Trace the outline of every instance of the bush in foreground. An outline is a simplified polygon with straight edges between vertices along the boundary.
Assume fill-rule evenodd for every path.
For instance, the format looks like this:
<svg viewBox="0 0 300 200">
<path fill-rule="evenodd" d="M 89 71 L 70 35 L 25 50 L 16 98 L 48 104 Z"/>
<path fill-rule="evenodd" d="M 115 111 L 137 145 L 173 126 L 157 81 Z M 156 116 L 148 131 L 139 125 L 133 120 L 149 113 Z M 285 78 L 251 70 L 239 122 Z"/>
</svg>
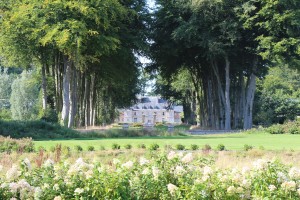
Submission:
<svg viewBox="0 0 300 200">
<path fill-rule="evenodd" d="M 20 167 L 16 165 L 0 173 L 0 199 L 88 199 L 163 199 L 167 200 L 180 199 L 228 199 L 232 200 L 247 199 L 300 199 L 300 169 L 295 167 L 286 166 L 277 161 L 257 160 L 253 164 L 240 169 L 236 168 L 232 169 L 219 169 L 205 162 L 201 158 L 195 159 L 192 153 L 184 154 L 171 151 L 169 154 L 154 156 L 150 159 L 142 157 L 136 160 L 131 160 L 123 163 L 115 158 L 109 165 L 105 165 L 98 163 L 89 163 L 80 158 L 74 163 L 61 162 L 56 164 L 51 160 L 46 160 L 40 168 L 32 168 L 31 162 L 27 158 L 22 161 Z"/>
</svg>

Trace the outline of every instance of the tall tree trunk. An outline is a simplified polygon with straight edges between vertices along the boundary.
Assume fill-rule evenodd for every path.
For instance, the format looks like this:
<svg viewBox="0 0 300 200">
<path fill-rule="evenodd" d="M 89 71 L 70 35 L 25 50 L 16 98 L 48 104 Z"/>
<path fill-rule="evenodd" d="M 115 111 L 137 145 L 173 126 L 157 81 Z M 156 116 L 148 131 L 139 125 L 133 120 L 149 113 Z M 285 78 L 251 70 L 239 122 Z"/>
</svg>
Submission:
<svg viewBox="0 0 300 200">
<path fill-rule="evenodd" d="M 225 60 L 226 65 L 225 72 L 226 76 L 225 77 L 226 82 L 225 85 L 225 130 L 230 130 L 231 128 L 231 113 L 230 96 L 230 78 L 229 74 L 230 68 L 230 63 L 228 58 L 226 55 Z"/>
<path fill-rule="evenodd" d="M 90 105 L 90 99 L 89 101 L 90 95 L 90 80 L 88 76 L 86 76 L 85 81 L 85 92 L 84 96 L 85 102 L 84 101 L 85 105 L 85 127 L 87 128 L 90 124 L 90 111 L 89 113 Z"/>
<path fill-rule="evenodd" d="M 225 127 L 225 122 L 224 118 L 226 118 L 224 114 L 225 114 L 226 101 L 223 89 L 222 90 L 222 85 L 219 73 L 217 64 L 214 62 L 211 63 L 213 70 L 213 71 L 216 77 L 216 81 L 218 94 L 218 99 L 219 105 L 218 103 L 219 109 L 219 120 L 220 124 L 219 127 L 220 129 L 224 129 Z"/>
<path fill-rule="evenodd" d="M 69 56 L 64 56 L 64 68 L 63 85 L 63 101 L 62 116 L 61 120 L 63 125 L 66 126 L 68 125 L 68 119 L 70 107 L 69 95 L 70 91 L 70 79 L 71 67 L 71 63 L 68 57 Z"/>
<path fill-rule="evenodd" d="M 74 119 L 76 114 L 77 98 L 76 96 L 77 92 L 77 85 L 76 70 L 74 66 L 72 64 L 71 73 L 71 78 L 72 76 L 70 83 L 70 95 L 69 93 L 70 106 L 69 117 L 68 126 L 70 129 L 73 125 L 74 127 Z"/>
<path fill-rule="evenodd" d="M 43 110 L 46 110 L 47 106 L 47 86 L 46 73 L 46 69 L 45 64 L 42 64 L 42 91 L 43 95 L 42 102 Z"/>
<path fill-rule="evenodd" d="M 90 95 L 89 100 L 90 100 L 89 115 L 90 116 L 89 123 L 92 127 L 93 123 L 94 107 L 94 96 L 95 80 L 95 74 L 92 74 L 91 77 L 90 91 Z"/>
<path fill-rule="evenodd" d="M 255 59 L 253 63 L 252 73 L 251 74 L 248 81 L 246 94 L 246 98 L 244 110 L 244 129 L 250 129 L 252 128 L 253 120 L 252 118 L 253 114 L 253 105 L 255 92 L 256 86 L 256 77 L 254 73 L 256 69 L 257 63 L 257 59 Z"/>
</svg>

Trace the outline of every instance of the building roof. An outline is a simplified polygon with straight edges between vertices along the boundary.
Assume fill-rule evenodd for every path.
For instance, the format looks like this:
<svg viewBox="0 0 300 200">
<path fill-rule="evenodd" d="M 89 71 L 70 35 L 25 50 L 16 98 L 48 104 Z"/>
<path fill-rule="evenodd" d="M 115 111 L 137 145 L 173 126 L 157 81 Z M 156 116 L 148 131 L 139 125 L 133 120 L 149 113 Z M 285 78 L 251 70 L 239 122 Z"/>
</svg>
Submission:
<svg viewBox="0 0 300 200">
<path fill-rule="evenodd" d="M 137 103 L 129 108 L 125 108 L 125 110 L 165 110 L 173 110 L 176 112 L 183 112 L 183 107 L 179 105 L 174 106 L 170 106 L 169 102 L 159 96 L 139 96 L 138 99 Z M 124 110 L 123 108 L 122 110 Z"/>
</svg>

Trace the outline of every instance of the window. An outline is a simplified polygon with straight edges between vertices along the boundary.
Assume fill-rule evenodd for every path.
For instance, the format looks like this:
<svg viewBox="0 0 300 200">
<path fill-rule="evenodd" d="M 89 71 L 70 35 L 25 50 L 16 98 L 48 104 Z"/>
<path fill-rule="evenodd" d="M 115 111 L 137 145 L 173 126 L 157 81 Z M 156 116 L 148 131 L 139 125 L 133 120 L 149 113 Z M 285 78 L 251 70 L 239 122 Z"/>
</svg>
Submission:
<svg viewBox="0 0 300 200">
<path fill-rule="evenodd" d="M 164 116 L 165 114 L 163 111 L 162 115 Z"/>
<path fill-rule="evenodd" d="M 134 116 L 136 116 L 136 112 L 134 112 Z"/>
<path fill-rule="evenodd" d="M 137 118 L 134 118 L 134 123 L 137 123 Z"/>
</svg>

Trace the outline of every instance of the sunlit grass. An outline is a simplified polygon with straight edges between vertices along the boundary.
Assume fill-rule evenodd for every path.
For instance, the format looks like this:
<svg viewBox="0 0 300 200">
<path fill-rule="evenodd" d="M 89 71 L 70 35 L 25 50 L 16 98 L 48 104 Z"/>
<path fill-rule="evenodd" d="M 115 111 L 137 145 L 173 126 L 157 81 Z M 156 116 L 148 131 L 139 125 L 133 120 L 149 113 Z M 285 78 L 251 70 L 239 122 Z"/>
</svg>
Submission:
<svg viewBox="0 0 300 200">
<path fill-rule="evenodd" d="M 101 146 L 107 149 L 111 149 L 112 144 L 115 143 L 119 144 L 122 150 L 126 144 L 131 144 L 135 149 L 140 144 L 145 144 L 147 147 L 153 143 L 157 143 L 161 148 L 167 145 L 175 146 L 177 144 L 181 144 L 189 148 L 191 144 L 196 144 L 200 146 L 200 148 L 206 144 L 209 144 L 215 150 L 218 144 L 224 144 L 227 150 L 242 150 L 245 144 L 251 145 L 255 148 L 263 148 L 267 150 L 291 150 L 300 150 L 300 135 L 291 135 L 287 134 L 281 135 L 274 135 L 263 133 L 247 134 L 249 133 L 234 133 L 230 134 L 203 135 L 199 136 L 181 136 L 149 137 L 125 138 L 96 139 L 87 139 L 83 140 L 79 139 L 75 140 L 57 140 L 53 141 L 49 140 L 45 141 L 34 141 L 36 147 L 42 146 L 47 149 L 57 144 L 61 144 L 65 146 L 73 147 L 77 145 L 81 145 L 85 151 L 88 146 L 94 146 L 96 150 L 99 150 Z"/>
</svg>

